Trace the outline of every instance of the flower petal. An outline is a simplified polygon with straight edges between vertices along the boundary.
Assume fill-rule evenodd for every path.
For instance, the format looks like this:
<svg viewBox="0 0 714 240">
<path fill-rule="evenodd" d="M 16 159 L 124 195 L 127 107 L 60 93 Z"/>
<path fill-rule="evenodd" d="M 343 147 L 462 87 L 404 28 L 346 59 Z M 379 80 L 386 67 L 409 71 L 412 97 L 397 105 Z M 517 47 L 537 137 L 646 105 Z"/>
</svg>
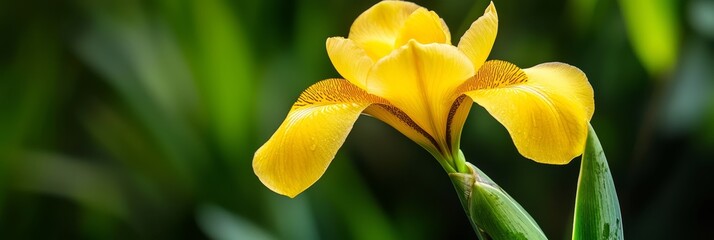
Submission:
<svg viewBox="0 0 714 240">
<path fill-rule="evenodd" d="M 329 57 L 337 71 L 346 79 L 352 83 L 363 89 L 366 89 L 366 80 L 367 74 L 374 63 L 364 50 L 358 47 L 352 40 L 339 37 L 332 37 L 327 39 L 326 46 Z"/>
<path fill-rule="evenodd" d="M 457 97 L 455 91 L 458 86 L 474 74 L 470 61 L 454 46 L 434 43 L 430 44 L 421 44 L 411 39 L 407 45 L 396 50 L 375 64 L 370 73 L 368 81 L 368 87 L 371 92 L 386 99 L 395 106 L 403 111 L 421 127 L 438 141 L 441 146 L 446 146 L 445 140 L 446 120 L 452 104 Z"/>
<path fill-rule="evenodd" d="M 421 7 L 413 3 L 404 1 L 383 1 L 374 5 L 359 16 L 352 24 L 348 38 L 354 40 L 358 46 L 365 50 L 372 59 L 376 60 L 388 54 L 394 49 L 395 40 L 406 20 L 412 12 Z"/>
<path fill-rule="evenodd" d="M 577 68 L 563 63 L 546 63 L 522 70 L 513 64 L 503 61 L 488 61 L 482 66 L 474 77 L 463 85 L 461 89 L 476 102 L 482 106 L 508 130 L 517 148 L 522 155 L 537 162 L 552 164 L 565 164 L 583 152 L 588 129 L 588 123 L 592 116 L 594 109 L 593 90 L 584 73 Z"/>
<path fill-rule="evenodd" d="M 270 189 L 280 194 L 293 197 L 305 190 L 321 177 L 336 154 L 337 150 L 344 142 L 355 121 L 363 110 L 373 103 L 379 103 L 383 100 L 342 79 L 330 79 L 316 83 L 303 92 L 288 114 L 285 120 L 273 135 L 255 154 L 253 161 L 253 168 L 260 181 Z"/>
<path fill-rule="evenodd" d="M 474 69 L 479 69 L 486 60 L 491 50 L 496 38 L 498 26 L 498 16 L 493 2 L 491 2 L 485 11 L 483 15 L 473 22 L 469 29 L 463 35 L 458 44 L 458 48 L 466 54 L 473 64 Z"/>
<path fill-rule="evenodd" d="M 439 146 L 435 138 L 433 137 L 422 128 L 412 119 L 405 113 L 393 105 L 385 104 L 375 104 L 365 109 L 364 113 L 380 120 L 388 124 L 403 134 L 407 137 L 421 146 L 435 156 L 443 156 L 438 147 Z"/>
<path fill-rule="evenodd" d="M 456 99 L 450 109 L 449 114 L 447 118 L 447 126 L 446 130 L 447 135 L 447 139 L 452 156 L 458 156 L 458 152 L 460 149 L 460 142 L 462 130 L 469 113 L 472 105 L 472 101 L 465 100 L 466 97 L 463 95 Z"/>
<path fill-rule="evenodd" d="M 432 43 L 438 43 L 451 44 L 450 34 L 448 29 L 441 18 L 434 12 L 423 8 L 419 8 L 410 15 L 406 20 L 398 35 L 394 46 L 401 46 L 407 43 L 411 38 L 423 44 Z"/>
</svg>

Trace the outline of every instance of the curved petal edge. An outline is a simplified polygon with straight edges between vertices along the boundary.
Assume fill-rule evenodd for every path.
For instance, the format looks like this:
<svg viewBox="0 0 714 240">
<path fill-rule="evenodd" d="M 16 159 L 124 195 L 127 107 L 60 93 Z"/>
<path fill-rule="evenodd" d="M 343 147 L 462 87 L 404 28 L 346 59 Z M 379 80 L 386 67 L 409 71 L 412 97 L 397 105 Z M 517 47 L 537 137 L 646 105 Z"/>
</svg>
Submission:
<svg viewBox="0 0 714 240">
<path fill-rule="evenodd" d="M 567 64 L 554 62 L 542 64 L 523 70 L 510 63 L 502 61 L 488 61 L 481 68 L 474 77 L 465 84 L 465 94 L 472 98 L 475 102 L 482 106 L 507 129 L 520 153 L 525 157 L 541 163 L 554 164 L 567 164 L 575 157 L 582 154 L 586 141 L 588 129 L 588 124 L 594 112 L 593 90 L 585 75 L 580 69 Z"/>
<path fill-rule="evenodd" d="M 458 48 L 467 55 L 472 62 L 474 69 L 479 69 L 486 60 L 491 51 L 494 44 L 498 28 L 498 16 L 493 2 L 491 2 L 485 11 L 483 15 L 473 22 L 469 29 L 464 34 L 459 41 Z"/>
<path fill-rule="evenodd" d="M 284 121 L 268 141 L 256 151 L 253 161 L 253 170 L 263 184 L 275 192 L 290 197 L 294 197 L 316 182 L 323 174 L 345 140 L 353 125 L 363 110 L 373 103 L 382 101 L 377 97 L 372 95 L 343 79 L 330 79 L 316 83 L 303 92 L 288 114 Z"/>
</svg>

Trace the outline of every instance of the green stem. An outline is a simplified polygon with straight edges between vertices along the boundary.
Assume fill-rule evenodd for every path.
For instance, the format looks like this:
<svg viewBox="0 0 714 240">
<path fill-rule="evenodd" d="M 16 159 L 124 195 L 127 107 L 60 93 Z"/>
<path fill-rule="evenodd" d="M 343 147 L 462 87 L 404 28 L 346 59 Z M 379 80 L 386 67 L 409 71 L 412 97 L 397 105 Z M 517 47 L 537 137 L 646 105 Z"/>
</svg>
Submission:
<svg viewBox="0 0 714 240">
<path fill-rule="evenodd" d="M 459 173 L 469 173 L 469 169 L 466 165 L 466 162 L 465 157 L 462 151 L 459 148 L 458 152 L 458 156 L 457 154 L 455 161 L 456 168 Z"/>
<path fill-rule="evenodd" d="M 457 172 L 451 165 L 448 161 L 449 160 L 440 160 L 437 158 L 440 165 L 444 168 L 447 173 L 455 173 Z"/>
<path fill-rule="evenodd" d="M 458 169 L 454 169 L 454 165 L 453 161 L 449 159 L 442 156 L 439 152 L 435 152 L 429 151 L 432 155 L 447 173 L 456 173 Z"/>
</svg>

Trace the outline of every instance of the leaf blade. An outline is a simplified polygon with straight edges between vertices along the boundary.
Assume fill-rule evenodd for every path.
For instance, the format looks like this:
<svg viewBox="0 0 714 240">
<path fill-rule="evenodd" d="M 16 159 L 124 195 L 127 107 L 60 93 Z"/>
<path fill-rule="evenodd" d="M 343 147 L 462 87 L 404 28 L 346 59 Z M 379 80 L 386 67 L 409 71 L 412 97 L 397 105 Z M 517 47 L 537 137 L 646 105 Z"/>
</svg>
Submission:
<svg viewBox="0 0 714 240">
<path fill-rule="evenodd" d="M 574 222 L 572 239 L 624 239 L 621 213 L 618 199 L 614 184 L 608 164 L 601 145 L 593 128 L 590 126 L 585 150 L 583 154 L 577 192 L 574 216 Z"/>
</svg>

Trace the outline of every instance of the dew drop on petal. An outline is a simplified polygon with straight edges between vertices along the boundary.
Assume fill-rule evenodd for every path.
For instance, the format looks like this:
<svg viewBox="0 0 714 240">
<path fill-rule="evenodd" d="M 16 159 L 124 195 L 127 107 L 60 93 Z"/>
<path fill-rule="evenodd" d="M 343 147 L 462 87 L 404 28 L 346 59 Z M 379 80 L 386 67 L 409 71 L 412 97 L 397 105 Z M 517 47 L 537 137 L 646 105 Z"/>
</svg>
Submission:
<svg viewBox="0 0 714 240">
<path fill-rule="evenodd" d="M 311 151 L 315 151 L 315 150 L 317 146 L 315 142 L 315 137 L 310 137 L 310 142 L 312 142 L 311 146 L 310 144 L 310 149 Z"/>
</svg>

